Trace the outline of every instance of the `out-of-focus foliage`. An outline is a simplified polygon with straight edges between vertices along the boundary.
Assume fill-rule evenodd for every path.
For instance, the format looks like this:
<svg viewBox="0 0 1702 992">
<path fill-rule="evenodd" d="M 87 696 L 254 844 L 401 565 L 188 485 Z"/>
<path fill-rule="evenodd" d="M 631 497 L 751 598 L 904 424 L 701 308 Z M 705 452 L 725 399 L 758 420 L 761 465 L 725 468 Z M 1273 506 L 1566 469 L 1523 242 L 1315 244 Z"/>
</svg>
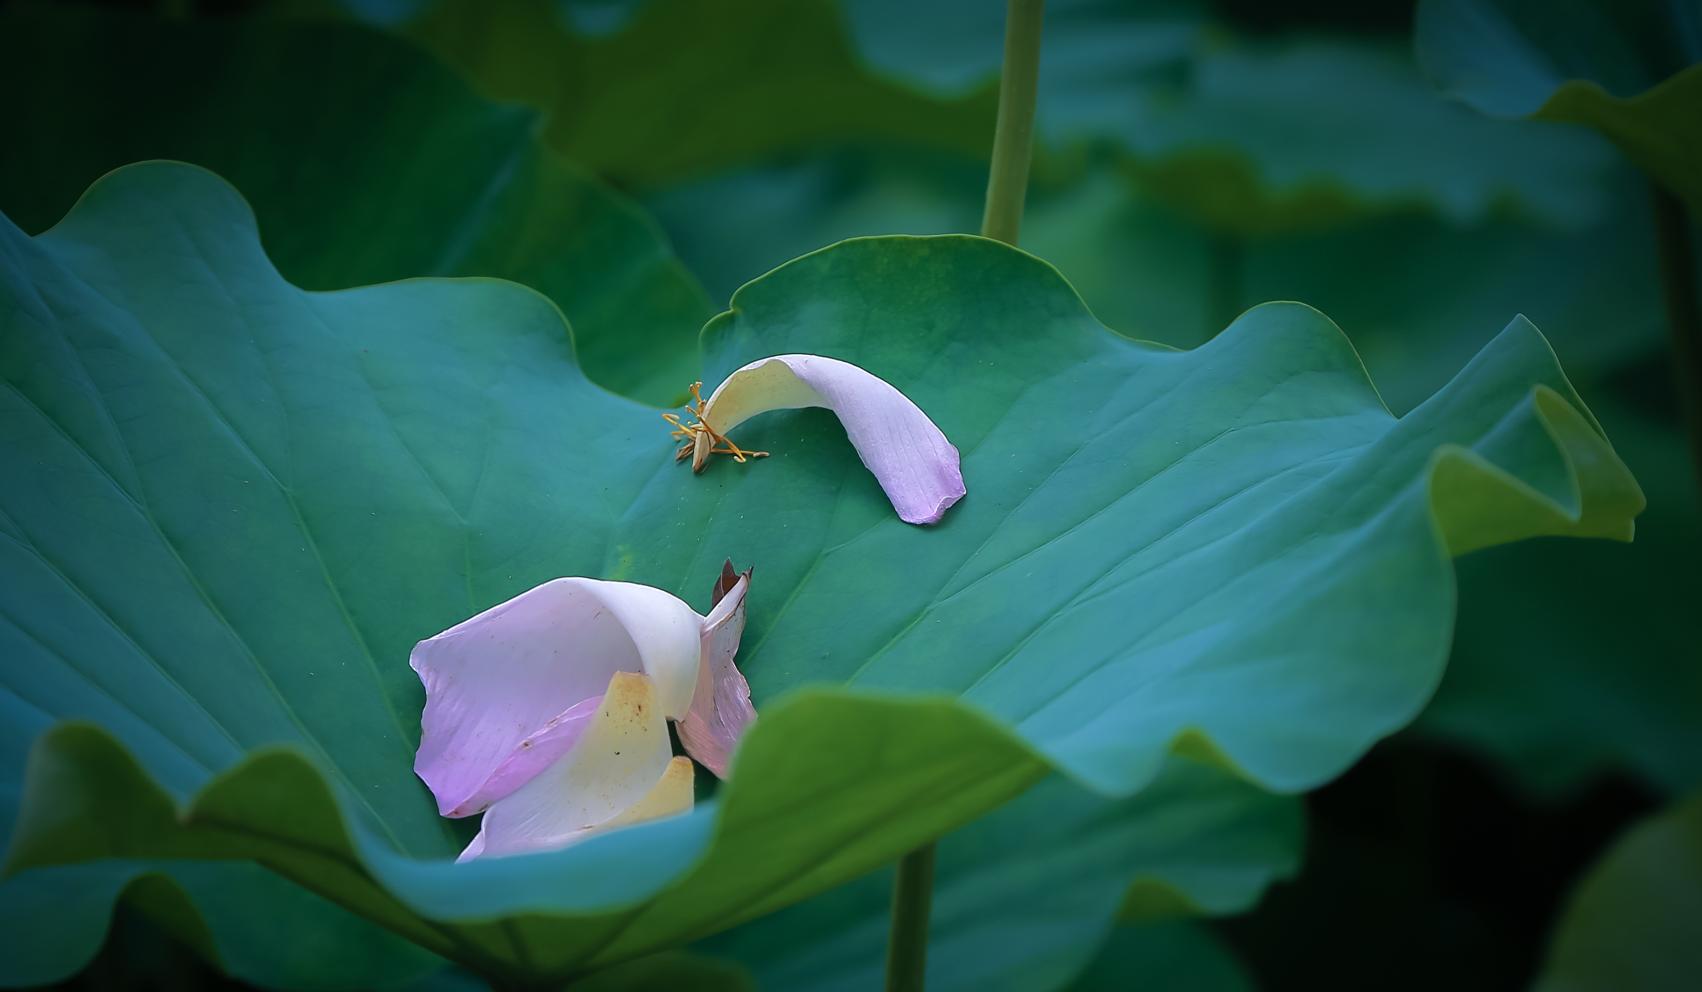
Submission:
<svg viewBox="0 0 1702 992">
<path fill-rule="evenodd" d="M 1147 917 L 1196 912 L 1215 915 L 1246 910 L 1272 880 L 1290 875 L 1298 868 L 1301 827 L 1298 801 L 1269 795 L 1206 764 L 1175 758 L 1149 787 L 1130 799 L 1111 801 L 1092 796 L 1059 777 L 1048 779 L 1012 803 L 944 839 L 939 846 L 930 930 L 927 987 L 933 990 L 1056 990 L 1065 987 L 1100 952 L 1099 972 L 1141 962 L 1153 983 L 1177 984 L 1205 957 L 1210 943 L 1194 931 L 1155 926 L 1152 933 L 1178 934 L 1175 958 L 1159 954 L 1160 938 L 1113 928 L 1120 904 L 1132 903 Z M 819 992 L 880 987 L 894 873 L 879 872 L 710 940 L 703 950 L 738 960 L 750 968 L 764 988 Z"/>
<path fill-rule="evenodd" d="M 1591 778 L 1618 769 L 1628 770 L 1656 789 L 1674 793 L 1702 784 L 1702 622 L 1695 605 L 1702 551 L 1702 502 L 1685 440 L 1671 420 L 1620 402 L 1596 407 L 1602 423 L 1648 495 L 1649 507 L 1638 519 L 1636 540 L 1620 554 L 1601 554 L 1597 548 L 1538 542 L 1515 549 L 1497 549 L 1460 561 L 1462 601 L 1453 657 L 1441 688 L 1419 723 L 1425 732 L 1481 748 L 1507 763 L 1532 789 L 1551 794 L 1574 790 Z"/>
<path fill-rule="evenodd" d="M 1637 545 L 1625 556 L 1597 557 L 1588 549 L 1531 546 L 1514 553 L 1495 551 L 1462 566 L 1463 588 L 1494 587 L 1493 601 L 1505 609 L 1462 611 L 1454 665 L 1424 723 L 1451 739 L 1478 744 L 1512 765 L 1527 784 L 1547 793 L 1576 787 L 1592 775 L 1624 767 L 1660 790 L 1682 790 L 1702 783 L 1702 616 L 1688 605 L 1702 553 L 1702 504 L 1676 412 L 1658 399 L 1666 392 L 1664 344 L 1638 334 L 1639 345 L 1623 353 L 1641 363 L 1584 361 L 1572 367 L 1630 394 L 1605 412 L 1603 421 L 1649 489 L 1652 509 L 1640 522 Z M 1421 0 L 1416 23 L 1417 56 L 1443 89 L 1489 115 L 1585 123 L 1611 138 L 1645 171 L 1698 208 L 1702 190 L 1702 7 L 1693 0 L 1537 3 L 1520 0 Z M 1652 233 L 1634 229 L 1598 241 L 1599 272 L 1621 264 L 1637 283 L 1618 312 L 1663 323 Z M 1623 319 L 1597 319 L 1594 340 L 1622 340 Z M 1560 563 L 1585 565 L 1572 581 L 1557 577 Z M 1549 269 L 1548 287 L 1565 291 L 1564 270 Z M 1649 209 L 1628 201 L 1619 212 L 1636 217 Z"/>
<path fill-rule="evenodd" d="M 1072 186 L 1034 190 L 1024 226 L 1023 246 L 1057 265 L 1102 320 L 1125 333 L 1186 348 L 1207 340 L 1242 310 L 1268 300 L 1295 299 L 1318 306 L 1347 328 L 1393 409 L 1409 410 L 1447 379 L 1481 344 L 1466 328 L 1501 322 L 1521 312 L 1543 328 L 1563 357 L 1591 370 L 1612 370 L 1647 355 L 1664 342 L 1651 238 L 1642 197 L 1615 197 L 1609 218 L 1580 230 L 1554 230 L 1500 218 L 1462 227 L 1423 211 L 1402 211 L 1322 228 L 1253 237 L 1215 231 L 1103 169 L 1082 175 Z M 815 245 L 877 233 L 932 234 L 974 227 L 981 203 L 981 170 L 944 163 L 845 154 L 737 172 L 651 195 L 646 202 L 667 227 L 682 258 L 717 295 Z"/>
<path fill-rule="evenodd" d="M 1069 992 L 1101 992 L 1105 990 L 1153 987 L 1175 992 L 1251 992 L 1259 986 L 1227 947 L 1204 926 L 1180 921 L 1129 925 L 1115 927 L 1085 971 L 1069 987 Z"/>
<path fill-rule="evenodd" d="M 634 5 L 611 31 L 589 31 L 552 0 L 511 0 L 496 5 L 477 0 L 426 0 L 411 7 L 397 28 L 458 68 L 493 98 L 524 101 L 546 112 L 545 140 L 578 162 L 627 186 L 651 186 L 750 161 L 761 156 L 849 141 L 896 142 L 983 158 L 990 147 L 996 103 L 993 86 L 960 100 L 942 101 L 864 71 L 845 34 L 838 5 L 830 0 L 734 0 L 704 4 L 695 0 L 658 0 Z"/>
<path fill-rule="evenodd" d="M 1419 0 L 1415 43 L 1421 61 L 1442 87 L 1487 114 L 1584 124 L 1608 136 L 1639 166 L 1702 212 L 1702 52 L 1702 5 L 1692 0 L 1618 0 L 1612 4 L 1587 0 Z"/>
<path fill-rule="evenodd" d="M 1496 208 L 1512 206 L 1556 224 L 1577 224 L 1592 217 L 1598 206 L 1595 178 L 1604 162 L 1599 148 L 1554 128 L 1494 126 L 1438 99 L 1405 52 L 1395 45 L 1319 37 L 1248 41 L 1221 31 L 1203 3 L 1131 3 L 1067 0 L 1048 4 L 1037 125 L 1052 152 L 1087 146 L 1107 148 L 1121 155 L 1144 190 L 1214 226 L 1251 234 L 1337 221 L 1367 210 L 1432 207 L 1458 223 L 1482 217 Z M 918 19 L 904 0 L 859 0 L 845 5 L 861 50 L 879 69 L 946 95 L 998 75 L 1000 4 L 932 3 Z"/>
<path fill-rule="evenodd" d="M 90 962 L 106 937 L 116 903 L 144 912 L 160 926 L 150 937 L 157 942 L 162 932 L 178 939 L 226 975 L 269 988 L 386 987 L 436 973 L 444 961 L 368 920 L 252 863 L 161 859 L 104 859 L 76 865 L 29 870 L 0 881 L 0 985 L 8 988 L 46 985 L 69 977 Z M 6 731 L 23 742 L 7 741 L 0 758 L 1 816 L 9 832 L 18 812 L 25 748 L 52 724 L 52 714 L 33 710 L 8 698 Z M 122 963 L 123 982 L 134 982 L 134 961 Z"/>
<path fill-rule="evenodd" d="M 1265 786 L 1299 790 L 1330 776 L 1412 717 L 1439 676 L 1452 604 L 1450 553 L 1548 532 L 1624 537 L 1642 500 L 1532 327 L 1516 321 L 1420 411 L 1398 421 L 1383 408 L 1339 330 L 1305 306 L 1265 306 L 1192 353 L 1138 345 L 1104 330 L 1044 263 L 982 239 L 872 239 L 815 254 L 753 283 L 705 333 L 707 366 L 719 375 L 765 353 L 825 352 L 875 368 L 931 412 L 964 451 L 973 494 L 935 529 L 900 524 L 830 419 L 817 413 L 771 415 L 743 437 L 776 457 L 699 477 L 678 469 L 652 411 L 592 387 L 576 368 L 560 316 L 538 295 L 503 282 L 423 280 L 330 295 L 300 292 L 271 269 L 241 198 L 205 172 L 159 163 L 112 173 L 61 224 L 34 240 L 6 230 L 8 450 L 2 502 L 9 598 L 7 691 L 41 713 L 101 722 L 51 731 L 34 750 L 10 866 L 19 869 L 109 857 L 251 857 L 435 951 L 502 978 L 561 977 L 634 958 L 779 908 L 859 874 L 1011 797 L 1053 765 L 1110 795 L 1144 788 L 1173 748 L 1208 757 Z M 460 840 L 409 773 L 420 688 L 400 661 L 416 638 L 559 573 L 631 578 L 682 592 L 705 588 L 729 548 L 763 567 L 742 659 L 763 711 L 721 796 L 692 815 L 609 834 L 551 854 L 451 865 Z"/>
<path fill-rule="evenodd" d="M 1693 796 L 1628 831 L 1582 879 L 1556 929 L 1537 988 L 1541 992 L 1606 992 L 1623 989 L 1678 992 L 1693 988 L 1702 969 L 1702 796 Z"/>
<path fill-rule="evenodd" d="M 54 224 L 92 181 L 111 169 L 150 158 L 180 159 L 216 170 L 239 186 L 255 207 L 267 249 L 287 277 L 306 288 L 331 289 L 430 275 L 493 276 L 516 280 L 550 296 L 571 321 L 580 363 L 599 384 L 662 405 L 673 403 L 696 373 L 695 336 L 712 309 L 702 291 L 671 255 L 648 217 L 598 182 L 545 150 L 536 139 L 537 115 L 518 106 L 492 104 L 413 46 L 356 25 L 240 19 L 173 21 L 72 7 L 0 12 L 0 91 L 33 96 L 0 101 L 0 128 L 25 137 L 28 153 L 0 156 L 0 207 L 28 232 Z"/>
<path fill-rule="evenodd" d="M 1597 144 L 1552 125 L 1495 125 L 1439 99 L 1397 48 L 1322 40 L 1270 45 L 1234 44 L 1195 3 L 1130 4 L 1065 0 L 1049 4 L 1041 95 L 1042 174 L 1063 172 L 1086 147 L 1110 147 L 1142 182 L 1215 225 L 1252 232 L 1325 222 L 1357 210 L 1431 204 L 1462 220 L 1511 204 L 1555 223 L 1574 224 L 1599 210 L 1592 181 L 1605 161 Z M 949 153 L 982 165 L 990 140 L 1003 5 L 977 2 L 917 5 L 873 0 L 840 5 L 822 0 L 650 0 L 595 34 L 546 0 L 491 5 L 469 0 L 423 0 L 387 17 L 498 97 L 528 101 L 548 112 L 548 141 L 621 184 L 653 188 L 784 155 L 855 145 Z M 1448 150 L 1473 148 L 1463 162 Z"/>
</svg>

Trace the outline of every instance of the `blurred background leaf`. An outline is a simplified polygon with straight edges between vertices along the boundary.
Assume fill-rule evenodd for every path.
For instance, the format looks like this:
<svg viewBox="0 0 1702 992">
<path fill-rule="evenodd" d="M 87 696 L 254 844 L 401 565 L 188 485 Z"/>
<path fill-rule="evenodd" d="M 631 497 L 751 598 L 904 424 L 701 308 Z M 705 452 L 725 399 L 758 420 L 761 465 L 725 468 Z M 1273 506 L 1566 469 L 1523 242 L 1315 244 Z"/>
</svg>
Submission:
<svg viewBox="0 0 1702 992">
<path fill-rule="evenodd" d="M 522 107 L 488 103 L 431 58 L 377 31 L 354 25 L 230 18 L 186 22 L 69 6 L 0 12 L 0 89 L 36 98 L 0 100 L 0 129 L 26 137 L 30 153 L 0 157 L 0 209 L 32 234 L 58 221 L 88 185 L 113 168 L 151 158 L 178 159 L 214 169 L 241 187 L 258 215 L 265 244 L 286 277 L 308 289 L 336 289 L 422 276 L 494 276 L 519 281 L 551 297 L 573 324 L 577 357 L 593 379 L 610 388 L 662 406 L 673 403 L 696 374 L 695 336 L 713 308 L 644 212 L 537 142 L 538 116 Z"/>
<path fill-rule="evenodd" d="M 546 111 L 546 141 L 620 186 L 652 186 L 748 161 L 767 154 L 848 141 L 896 142 L 926 148 L 944 148 L 982 159 L 990 147 L 996 100 L 992 86 L 960 101 L 939 101 L 864 71 L 844 32 L 838 5 L 830 0 L 739 0 L 711 3 L 669 0 L 623 5 L 613 24 L 590 23 L 614 30 L 588 31 L 586 19 L 572 16 L 573 9 L 608 11 L 607 4 L 561 4 L 546 0 L 511 0 L 497 5 L 474 0 L 431 0 L 409 5 L 406 17 L 387 9 L 383 18 L 457 68 L 493 98 L 527 102 Z"/>
<path fill-rule="evenodd" d="M 1702 65 L 1702 6 L 1691 0 L 1622 0 L 1612 3 L 1571 0 L 1419 0 L 1415 43 L 1419 58 L 1441 87 L 1487 114 L 1584 124 L 1609 137 L 1639 166 L 1689 203 L 1692 212 L 1702 212 Z"/>
<path fill-rule="evenodd" d="M 1602 992 L 1629 988 L 1659 992 L 1691 989 L 1702 970 L 1702 796 L 1693 796 L 1629 830 L 1584 877 L 1572 895 L 1558 925 L 1537 988 L 1541 992 Z"/>
<path fill-rule="evenodd" d="M 1163 923 L 1125 924 L 1115 927 L 1085 971 L 1069 987 L 1069 992 L 1099 992 L 1116 989 L 1153 988 L 1176 992 L 1251 992 L 1259 986 L 1231 950 L 1206 927 L 1185 921 L 1172 921 Z"/>
<path fill-rule="evenodd" d="M 1668 417 L 1621 402 L 1595 408 L 1606 429 L 1642 484 L 1650 505 L 1639 519 L 1636 541 L 1617 556 L 1542 541 L 1516 549 L 1490 549 L 1460 562 L 1461 602 L 1453 657 L 1436 698 L 1420 720 L 1418 731 L 1482 750 L 1505 765 L 1525 787 L 1549 798 L 1573 795 L 1597 778 L 1625 771 L 1656 792 L 1673 794 L 1702 785 L 1702 620 L 1695 609 L 1698 569 L 1702 564 L 1702 499 L 1681 433 Z"/>
<path fill-rule="evenodd" d="M 1543 124 L 1496 125 L 1436 97 L 1401 47 L 1306 38 L 1253 46 L 1212 29 L 1207 7 L 1189 3 L 1128 4 L 1095 0 L 1057 0 L 1049 6 L 1038 125 L 1055 174 L 1084 148 L 1107 147 L 1149 185 L 1216 225 L 1247 232 L 1279 229 L 1363 208 L 1422 203 L 1468 219 L 1507 201 L 1555 223 L 1576 223 L 1597 209 L 1592 177 L 1606 162 L 1601 148 L 1583 135 Z M 526 101 L 546 111 L 549 142 L 622 186 L 653 188 L 784 155 L 819 153 L 848 145 L 952 153 L 981 165 L 990 146 L 993 95 L 1002 26 L 1001 5 L 971 2 L 917 6 L 878 0 L 837 5 L 826 0 L 729 0 L 711 5 L 665 0 L 622 5 L 625 16 L 591 34 L 574 5 L 537 0 L 491 5 L 464 0 L 423 0 L 380 16 L 457 66 L 493 96 Z M 1469 159 L 1448 151 L 1472 147 Z"/>
</svg>

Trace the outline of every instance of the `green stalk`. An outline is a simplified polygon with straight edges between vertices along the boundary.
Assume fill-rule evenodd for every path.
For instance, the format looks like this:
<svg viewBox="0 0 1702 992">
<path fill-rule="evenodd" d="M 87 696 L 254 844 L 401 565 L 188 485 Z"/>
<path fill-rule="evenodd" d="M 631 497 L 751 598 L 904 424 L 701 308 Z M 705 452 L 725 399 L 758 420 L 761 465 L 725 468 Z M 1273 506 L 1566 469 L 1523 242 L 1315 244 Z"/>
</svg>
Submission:
<svg viewBox="0 0 1702 992">
<path fill-rule="evenodd" d="M 981 234 L 1015 246 L 1019 234 L 1030 165 L 1039 65 L 1043 0 L 1007 0 L 1007 16 L 998 113 Z"/>
<path fill-rule="evenodd" d="M 922 992 L 925 980 L 927 940 L 935 862 L 936 844 L 929 843 L 904 856 L 899 865 L 893 894 L 886 976 L 886 992 Z"/>
<path fill-rule="evenodd" d="M 1655 222 L 1663 289 L 1665 294 L 1674 373 L 1698 480 L 1702 482 L 1702 303 L 1699 303 L 1695 255 L 1685 206 L 1675 194 L 1657 184 L 1653 187 Z"/>
<path fill-rule="evenodd" d="M 982 229 L 983 235 L 1015 246 L 1019 235 L 1031 158 L 1044 0 L 1008 0 L 999 104 Z M 886 972 L 886 992 L 922 992 L 925 983 L 926 957 L 936 850 L 932 841 L 903 856 L 899 864 L 893 894 Z"/>
</svg>

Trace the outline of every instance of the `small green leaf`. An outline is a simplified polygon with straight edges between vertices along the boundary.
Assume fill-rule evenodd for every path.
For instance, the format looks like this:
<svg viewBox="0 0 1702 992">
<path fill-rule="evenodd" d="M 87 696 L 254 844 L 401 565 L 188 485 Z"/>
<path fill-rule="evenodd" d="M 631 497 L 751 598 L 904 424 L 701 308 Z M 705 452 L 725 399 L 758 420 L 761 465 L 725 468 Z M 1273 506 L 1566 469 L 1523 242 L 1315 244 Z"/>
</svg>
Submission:
<svg viewBox="0 0 1702 992">
<path fill-rule="evenodd" d="M 183 160 L 218 171 L 240 187 L 256 209 L 266 247 L 287 278 L 309 289 L 332 289 L 431 275 L 497 276 L 523 282 L 553 299 L 571 320 L 578 360 L 595 382 L 658 405 L 673 403 L 696 372 L 694 338 L 711 311 L 707 299 L 639 209 L 539 145 L 536 113 L 483 100 L 437 62 L 408 45 L 356 25 L 227 18 L 169 21 L 102 10 L 53 7 L 0 14 L 0 88 L 21 97 L 0 104 L 0 126 L 32 151 L 0 158 L 0 208 L 25 230 L 40 231 L 58 220 L 88 184 L 114 168 L 150 158 Z"/>
<path fill-rule="evenodd" d="M 1420 61 L 1442 88 L 1487 114 L 1584 124 L 1604 134 L 1646 172 L 1687 201 L 1692 211 L 1702 212 L 1702 64 L 1702 11 L 1693 3 L 1632 0 L 1605 5 L 1582 0 L 1527 5 L 1513 0 L 1420 0 L 1415 40 Z"/>
<path fill-rule="evenodd" d="M 1695 796 L 1633 826 L 1586 875 L 1573 893 L 1556 930 L 1536 988 L 1542 992 L 1592 992 L 1625 989 L 1678 992 L 1693 987 L 1702 969 L 1702 796 Z"/>
<path fill-rule="evenodd" d="M 708 935 L 852 879 L 1010 799 L 1054 768 L 1111 797 L 1144 789 L 1176 748 L 1226 766 L 1268 788 L 1297 791 L 1327 780 L 1416 714 L 1440 678 L 1454 605 L 1449 552 L 1545 533 L 1628 538 L 1643 498 L 1531 325 L 1515 320 L 1450 384 L 1404 419 L 1387 413 L 1339 329 L 1307 306 L 1267 304 L 1190 353 L 1132 342 L 1100 326 L 1051 267 L 1011 247 L 972 237 L 855 240 L 800 259 L 749 285 L 703 337 L 716 376 L 764 354 L 827 353 L 877 371 L 922 405 L 962 450 L 969 495 L 935 528 L 903 525 L 827 413 L 766 414 L 738 436 L 774 457 L 695 475 L 678 465 L 656 411 L 593 387 L 576 367 L 560 315 L 541 295 L 497 280 L 422 280 L 319 295 L 288 285 L 261 252 L 252 216 L 236 192 L 202 170 L 159 162 L 118 171 L 91 188 L 64 222 L 34 240 L 3 227 L 0 473 L 0 675 L 9 694 L 55 718 L 96 721 L 54 729 L 34 749 L 9 865 L 14 870 L 107 857 L 252 858 L 423 945 L 503 980 L 567 978 Z M 585 574 L 649 582 L 701 603 L 726 557 L 757 566 L 741 663 L 761 712 L 719 797 L 689 816 L 614 832 L 559 852 L 452 865 L 465 830 L 441 820 L 411 770 L 421 692 L 405 661 L 412 643 L 554 575 Z"/>
</svg>

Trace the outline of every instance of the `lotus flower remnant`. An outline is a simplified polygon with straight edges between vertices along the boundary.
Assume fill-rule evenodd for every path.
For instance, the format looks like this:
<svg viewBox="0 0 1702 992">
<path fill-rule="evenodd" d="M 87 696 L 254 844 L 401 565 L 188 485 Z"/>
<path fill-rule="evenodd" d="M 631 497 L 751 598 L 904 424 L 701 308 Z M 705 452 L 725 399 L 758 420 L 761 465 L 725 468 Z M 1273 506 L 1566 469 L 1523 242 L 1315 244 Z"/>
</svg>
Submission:
<svg viewBox="0 0 1702 992">
<path fill-rule="evenodd" d="M 416 645 L 409 660 L 427 691 L 415 771 L 434 793 L 442 816 L 462 817 L 484 812 L 481 829 L 459 860 L 560 848 L 599 831 L 688 811 L 694 802 L 692 761 L 672 755 L 666 720 L 676 720 L 686 751 L 722 777 L 740 733 L 755 719 L 747 683 L 733 664 L 742 631 L 750 572 L 736 574 L 729 561 L 716 585 L 713 609 L 704 617 L 664 590 L 638 584 L 574 577 L 551 580 Z"/>
<path fill-rule="evenodd" d="M 727 454 L 740 463 L 768 453 L 742 449 L 727 437 L 727 432 L 752 417 L 771 410 L 822 407 L 835 412 L 862 461 L 875 476 L 902 520 L 914 524 L 935 524 L 965 493 L 958 452 L 922 410 L 889 383 L 850 363 L 820 356 L 794 354 L 766 358 L 738 368 L 704 401 L 699 394 L 700 382 L 691 386 L 693 402 L 685 409 L 694 420 L 687 423 L 675 414 L 663 415 L 674 427 L 673 435 L 683 441 L 675 460 L 691 458 L 694 472 L 701 472 L 713 454 Z"/>
</svg>

